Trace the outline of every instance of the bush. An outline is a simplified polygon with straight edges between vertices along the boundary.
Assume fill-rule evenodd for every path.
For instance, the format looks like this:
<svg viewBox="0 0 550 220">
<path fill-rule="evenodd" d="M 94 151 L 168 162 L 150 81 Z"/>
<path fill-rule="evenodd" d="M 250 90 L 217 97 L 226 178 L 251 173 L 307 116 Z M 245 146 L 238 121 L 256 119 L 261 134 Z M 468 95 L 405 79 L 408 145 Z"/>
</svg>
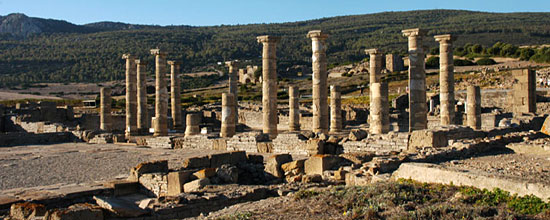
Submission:
<svg viewBox="0 0 550 220">
<path fill-rule="evenodd" d="M 435 56 L 431 56 L 433 57 L 429 57 L 426 62 L 426 67 L 431 68 L 439 68 L 440 62 L 440 61 L 439 57 Z"/>
<path fill-rule="evenodd" d="M 476 63 L 478 65 L 493 65 L 497 63 L 492 59 L 490 58 L 481 58 L 483 59 L 479 59 Z"/>
<path fill-rule="evenodd" d="M 472 61 L 459 59 L 454 59 L 454 66 L 470 66 L 475 65 Z"/>
</svg>

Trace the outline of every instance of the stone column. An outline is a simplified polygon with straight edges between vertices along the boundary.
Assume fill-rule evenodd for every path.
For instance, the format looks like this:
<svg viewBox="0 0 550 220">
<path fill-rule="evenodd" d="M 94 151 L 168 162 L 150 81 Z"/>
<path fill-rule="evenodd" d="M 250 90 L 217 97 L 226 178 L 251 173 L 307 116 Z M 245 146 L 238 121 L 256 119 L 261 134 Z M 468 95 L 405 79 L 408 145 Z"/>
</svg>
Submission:
<svg viewBox="0 0 550 220">
<path fill-rule="evenodd" d="M 330 132 L 332 133 L 337 132 L 341 132 L 343 127 L 342 119 L 341 104 L 341 90 L 340 86 L 334 85 L 333 85 L 329 88 L 331 88 L 330 111 L 331 109 Z"/>
<path fill-rule="evenodd" d="M 171 72 L 170 76 L 171 82 L 171 115 L 172 117 L 174 130 L 179 130 L 183 129 L 182 113 L 181 104 L 180 76 L 180 68 L 181 62 L 173 61 L 166 62 L 171 66 Z"/>
<path fill-rule="evenodd" d="M 100 130 L 107 131 L 111 131 L 112 127 L 111 108 L 111 89 L 109 88 L 102 87 L 100 90 Z"/>
<path fill-rule="evenodd" d="M 155 55 L 155 64 L 156 66 L 155 71 L 155 75 L 156 79 L 155 84 L 156 91 L 155 92 L 155 118 L 153 127 L 154 129 L 154 136 L 166 136 L 168 133 L 167 112 L 168 98 L 167 94 L 165 74 L 166 74 L 166 61 L 167 52 L 161 52 L 160 49 L 152 49 L 150 54 Z"/>
<path fill-rule="evenodd" d="M 262 61 L 262 82 L 263 126 L 263 133 L 268 134 L 271 139 L 275 139 L 278 133 L 277 128 L 278 121 L 277 104 L 277 74 L 276 51 L 277 44 L 280 40 L 280 37 L 266 35 L 257 37 L 257 41 L 263 44 Z"/>
<path fill-rule="evenodd" d="M 371 91 L 370 114 L 369 119 L 370 117 L 370 132 L 373 134 L 383 134 L 389 132 L 389 112 L 388 89 L 388 84 L 384 82 L 374 83 L 370 85 Z"/>
<path fill-rule="evenodd" d="M 382 60 L 383 54 L 381 50 L 377 49 L 368 49 L 364 51 L 369 55 L 370 55 L 369 68 L 369 74 L 370 84 L 374 83 L 378 83 L 381 82 L 381 78 L 382 74 L 381 75 L 382 65 Z"/>
<path fill-rule="evenodd" d="M 137 134 L 137 94 L 137 81 L 136 70 L 135 57 L 130 54 L 125 54 L 121 57 L 126 60 L 126 97 L 126 122 L 125 135 L 127 139 L 132 136 Z"/>
<path fill-rule="evenodd" d="M 226 64 L 229 68 L 229 93 L 233 94 L 234 100 L 234 111 L 235 123 L 238 124 L 238 75 L 237 62 L 235 61 L 227 61 Z"/>
<path fill-rule="evenodd" d="M 137 128 L 139 133 L 144 134 L 149 132 L 150 125 L 150 120 L 148 116 L 147 95 L 147 83 L 146 85 L 147 79 L 146 68 L 147 62 L 139 60 L 136 60 L 137 68 Z"/>
<path fill-rule="evenodd" d="M 295 86 L 290 86 L 289 89 L 289 131 L 299 131 L 300 129 L 300 120 L 299 99 L 299 88 Z"/>
<path fill-rule="evenodd" d="M 188 113 L 186 116 L 186 125 L 185 136 L 196 135 L 200 134 L 200 129 L 199 124 L 200 126 L 201 119 L 200 115 L 197 113 Z"/>
<path fill-rule="evenodd" d="M 481 100 L 480 87 L 478 86 L 471 85 L 467 87 L 467 125 L 476 130 L 481 129 Z"/>
<path fill-rule="evenodd" d="M 425 70 L 424 49 L 422 44 L 422 40 L 425 35 L 425 31 L 417 28 L 417 29 L 402 30 L 404 36 L 408 37 L 409 61 L 409 131 L 427 129 L 427 120 L 426 77 Z"/>
<path fill-rule="evenodd" d="M 313 112 L 312 127 L 313 125 L 312 132 L 319 132 L 328 133 L 329 123 L 328 89 L 327 78 L 328 76 L 327 71 L 326 48 L 326 44 L 325 42 L 328 37 L 327 34 L 319 30 L 313 30 L 308 33 L 306 37 L 311 38 L 312 42 L 312 100 L 313 98 L 312 107 Z"/>
<path fill-rule="evenodd" d="M 455 37 L 449 34 L 445 35 L 440 35 L 434 37 L 440 44 L 440 107 L 441 125 L 448 125 L 456 123 L 454 119 L 455 113 L 454 85 L 454 76 L 453 53 L 453 49 L 452 44 L 454 40 L 455 42 Z"/>
<path fill-rule="evenodd" d="M 234 104 L 235 104 L 234 100 L 235 98 L 233 94 L 229 93 L 223 93 L 222 96 L 222 107 L 221 126 L 220 137 L 231 137 L 236 134 L 235 133 L 236 129 L 235 120 Z"/>
</svg>

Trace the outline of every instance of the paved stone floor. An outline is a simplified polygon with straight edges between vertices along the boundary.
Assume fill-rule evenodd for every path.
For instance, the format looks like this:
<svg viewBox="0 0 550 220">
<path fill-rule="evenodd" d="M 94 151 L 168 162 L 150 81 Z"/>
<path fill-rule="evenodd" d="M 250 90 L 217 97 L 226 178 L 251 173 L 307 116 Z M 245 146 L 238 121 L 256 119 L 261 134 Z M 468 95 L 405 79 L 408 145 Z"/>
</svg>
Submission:
<svg viewBox="0 0 550 220">
<path fill-rule="evenodd" d="M 181 167 L 182 163 L 185 158 L 218 152 L 211 150 L 154 149 L 141 147 L 110 144 L 62 143 L 64 144 L 22 146 L 10 147 L 0 147 L 0 190 L 58 184 L 78 184 L 124 177 L 129 174 L 129 170 L 140 162 L 164 159 L 169 161 L 170 168 Z"/>
</svg>

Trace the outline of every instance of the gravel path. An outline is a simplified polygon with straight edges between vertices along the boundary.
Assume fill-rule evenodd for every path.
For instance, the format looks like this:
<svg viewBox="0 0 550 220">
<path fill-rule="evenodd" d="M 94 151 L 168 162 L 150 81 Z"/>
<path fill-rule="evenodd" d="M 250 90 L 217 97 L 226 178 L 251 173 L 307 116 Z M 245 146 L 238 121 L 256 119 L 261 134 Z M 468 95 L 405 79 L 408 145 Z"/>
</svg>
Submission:
<svg viewBox="0 0 550 220">
<path fill-rule="evenodd" d="M 173 168 L 180 167 L 185 158 L 209 154 L 217 151 L 203 150 L 198 151 L 142 148 L 131 146 L 124 146 L 108 144 L 65 143 L 63 144 L 8 147 L 0 148 L 0 190 L 48 185 L 63 183 L 84 183 L 112 179 L 116 177 L 124 177 L 128 175 L 131 168 L 142 162 L 162 159 L 169 160 L 169 166 Z"/>
</svg>

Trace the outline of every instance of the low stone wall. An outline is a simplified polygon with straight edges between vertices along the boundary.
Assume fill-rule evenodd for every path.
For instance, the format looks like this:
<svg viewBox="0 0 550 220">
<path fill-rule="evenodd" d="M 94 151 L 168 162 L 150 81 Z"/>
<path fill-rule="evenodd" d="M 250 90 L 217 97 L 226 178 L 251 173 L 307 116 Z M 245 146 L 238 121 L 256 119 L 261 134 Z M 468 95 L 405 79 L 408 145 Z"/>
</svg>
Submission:
<svg viewBox="0 0 550 220">
<path fill-rule="evenodd" d="M 0 133 L 0 147 L 14 146 L 21 145 L 34 145 L 49 144 L 67 142 L 72 142 L 78 139 L 70 132 L 66 132 L 46 133 L 40 134 L 21 132 L 12 132 L 8 133 Z"/>
<path fill-rule="evenodd" d="M 479 172 L 467 171 L 456 169 L 445 168 L 439 165 L 423 163 L 404 163 L 393 173 L 392 178 L 397 179 L 401 178 L 410 179 L 421 182 L 448 184 L 452 184 L 460 186 L 471 186 L 483 189 L 491 190 L 494 188 L 499 188 L 514 194 L 516 193 L 521 196 L 534 195 L 546 201 L 548 201 L 550 197 L 550 186 L 544 183 L 536 183 L 524 181 L 516 179 L 495 177 Z"/>
<path fill-rule="evenodd" d="M 282 133 L 277 136 L 272 142 L 273 146 L 273 153 L 282 154 L 286 153 L 298 155 L 308 155 L 308 141 L 305 137 L 298 133 Z"/>
<path fill-rule="evenodd" d="M 172 140 L 173 144 L 173 148 L 178 149 L 212 149 L 213 142 L 213 138 L 203 135 L 192 135 L 194 136 L 180 137 L 175 138 Z"/>
<path fill-rule="evenodd" d="M 371 134 L 366 138 L 360 141 L 348 141 L 341 143 L 344 153 L 353 153 L 370 152 L 374 152 L 377 154 L 387 154 L 393 151 L 406 151 L 408 146 L 409 133 L 405 132 L 392 132 L 385 134 L 375 135 Z"/>
</svg>

